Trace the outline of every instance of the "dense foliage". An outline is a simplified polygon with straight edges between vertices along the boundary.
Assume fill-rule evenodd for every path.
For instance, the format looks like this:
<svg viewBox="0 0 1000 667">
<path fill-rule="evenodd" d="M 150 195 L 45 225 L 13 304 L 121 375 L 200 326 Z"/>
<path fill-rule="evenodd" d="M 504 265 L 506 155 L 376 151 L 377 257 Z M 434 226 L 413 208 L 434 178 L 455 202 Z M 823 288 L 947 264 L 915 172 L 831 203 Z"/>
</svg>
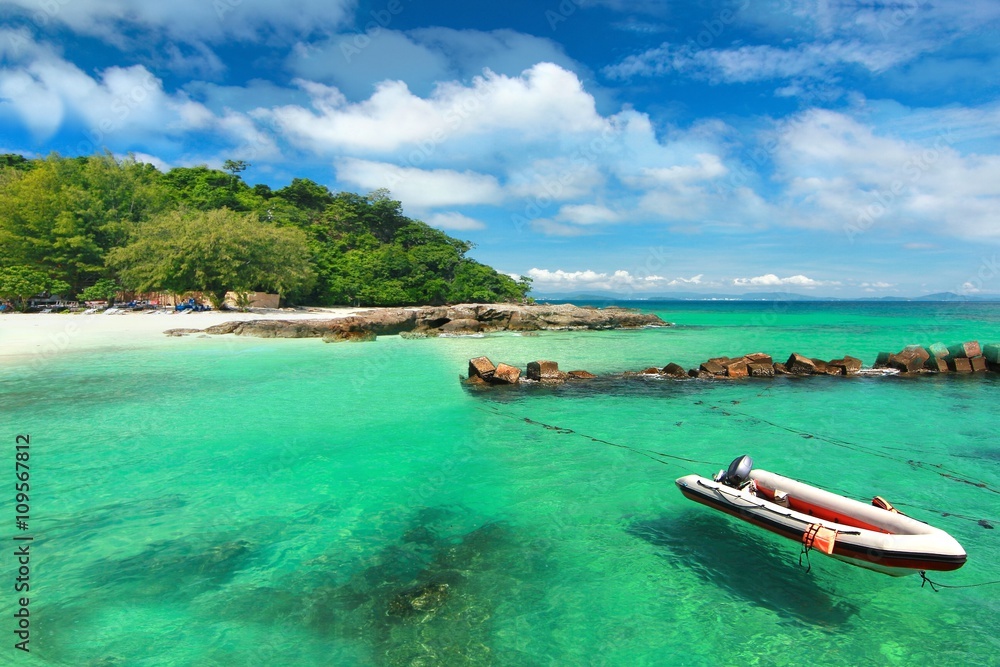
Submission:
<svg viewBox="0 0 1000 667">
<path fill-rule="evenodd" d="M 0 269 L 20 267 L 43 274 L 47 286 L 67 284 L 66 296 L 105 294 L 113 283 L 136 291 L 204 292 L 218 303 L 226 291 L 277 291 L 288 301 L 321 305 L 395 305 L 514 301 L 524 300 L 530 287 L 526 280 L 517 281 L 465 256 L 473 246 L 402 214 L 401 205 L 382 190 L 364 196 L 346 192 L 335 194 L 309 179 L 297 179 L 277 191 L 262 183 L 251 187 L 240 178 L 248 163 L 228 160 L 223 171 L 200 167 L 180 167 L 163 174 L 151 165 L 107 155 L 29 160 L 16 155 L 0 155 Z"/>
<path fill-rule="evenodd" d="M 29 298 L 37 294 L 49 291 L 56 293 L 69 289 L 69 284 L 50 277 L 43 272 L 24 266 L 0 266 L 0 300 L 9 301 L 17 310 L 25 310 Z"/>
</svg>

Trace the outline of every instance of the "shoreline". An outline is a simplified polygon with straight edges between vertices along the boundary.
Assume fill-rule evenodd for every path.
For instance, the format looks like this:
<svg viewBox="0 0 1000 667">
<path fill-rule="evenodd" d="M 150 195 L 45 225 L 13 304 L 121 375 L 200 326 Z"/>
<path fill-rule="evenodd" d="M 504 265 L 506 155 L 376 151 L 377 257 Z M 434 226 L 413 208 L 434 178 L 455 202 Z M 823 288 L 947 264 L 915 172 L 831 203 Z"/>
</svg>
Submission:
<svg viewBox="0 0 1000 667">
<path fill-rule="evenodd" d="M 601 309 L 577 307 L 571 304 L 522 306 L 514 304 L 459 304 L 452 306 L 372 307 L 321 307 L 200 312 L 163 310 L 84 313 L 0 313 L 0 363 L 42 362 L 69 354 L 96 351 L 119 351 L 157 347 L 172 340 L 172 336 L 216 337 L 234 332 L 237 336 L 275 338 L 329 337 L 341 340 L 355 340 L 414 331 L 435 335 L 458 335 L 499 331 L 521 331 L 638 328 L 645 325 L 671 326 L 658 317 L 616 307 Z"/>
<path fill-rule="evenodd" d="M 277 309 L 252 309 L 248 312 L 228 311 L 186 312 L 168 311 L 126 311 L 112 314 L 54 313 L 12 313 L 0 314 L 0 362 L 25 362 L 36 358 L 49 359 L 69 353 L 97 350 L 123 350 L 144 347 L 161 339 L 170 340 L 163 332 L 173 328 L 205 328 L 232 321 L 271 320 L 326 320 L 343 318 L 372 308 L 311 308 L 307 310 Z"/>
</svg>

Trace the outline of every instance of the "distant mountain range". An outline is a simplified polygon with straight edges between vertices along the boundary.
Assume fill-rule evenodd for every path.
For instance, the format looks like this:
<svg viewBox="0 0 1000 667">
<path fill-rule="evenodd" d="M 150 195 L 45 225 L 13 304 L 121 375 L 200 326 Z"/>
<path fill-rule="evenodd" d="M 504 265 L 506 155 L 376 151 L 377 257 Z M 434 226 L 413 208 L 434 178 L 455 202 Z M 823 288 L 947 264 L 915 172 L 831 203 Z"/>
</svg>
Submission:
<svg viewBox="0 0 1000 667">
<path fill-rule="evenodd" d="M 914 297 L 903 297 L 893 296 L 844 298 L 825 296 L 816 296 L 787 292 L 755 292 L 739 294 L 677 292 L 626 297 L 620 293 L 606 292 L 587 292 L 585 293 L 557 293 L 532 296 L 538 301 L 705 301 L 725 300 L 730 301 L 813 301 L 866 302 L 1000 302 L 1000 294 L 961 295 L 951 292 L 943 292 Z"/>
</svg>

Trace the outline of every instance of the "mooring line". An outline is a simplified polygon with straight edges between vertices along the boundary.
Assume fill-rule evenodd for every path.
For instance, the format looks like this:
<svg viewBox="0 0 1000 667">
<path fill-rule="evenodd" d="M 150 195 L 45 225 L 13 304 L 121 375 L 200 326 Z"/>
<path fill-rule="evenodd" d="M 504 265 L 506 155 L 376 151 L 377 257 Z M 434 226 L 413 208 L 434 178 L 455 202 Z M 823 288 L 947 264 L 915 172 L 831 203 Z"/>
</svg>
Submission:
<svg viewBox="0 0 1000 667">
<path fill-rule="evenodd" d="M 597 443 L 628 450 L 665 465 L 669 465 L 672 463 L 661 459 L 708 465 L 716 465 L 711 462 L 697 460 L 648 449 L 642 449 L 614 442 L 579 432 L 573 429 L 549 424 L 526 417 L 521 417 L 502 411 L 498 408 L 491 406 L 490 412 L 496 415 L 534 425 L 566 435 L 575 435 Z M 673 463 L 690 472 L 695 472 L 684 466 Z"/>
</svg>

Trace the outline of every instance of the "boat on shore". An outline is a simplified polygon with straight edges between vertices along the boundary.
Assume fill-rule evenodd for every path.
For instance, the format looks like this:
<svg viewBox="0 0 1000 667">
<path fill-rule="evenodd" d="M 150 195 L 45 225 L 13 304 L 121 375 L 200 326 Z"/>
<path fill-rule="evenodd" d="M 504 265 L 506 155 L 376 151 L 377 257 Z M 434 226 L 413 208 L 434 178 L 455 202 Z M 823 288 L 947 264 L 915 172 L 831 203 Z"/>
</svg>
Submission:
<svg viewBox="0 0 1000 667">
<path fill-rule="evenodd" d="M 816 550 L 853 565 L 895 576 L 903 576 L 924 571 L 952 571 L 964 566 L 967 556 L 960 544 L 947 532 L 900 513 L 877 495 L 870 505 L 762 469 L 754 469 L 750 456 L 743 456 L 733 461 L 729 468 L 710 479 L 694 474 L 678 478 L 676 484 L 685 497 L 802 544 L 804 554 Z"/>
</svg>

